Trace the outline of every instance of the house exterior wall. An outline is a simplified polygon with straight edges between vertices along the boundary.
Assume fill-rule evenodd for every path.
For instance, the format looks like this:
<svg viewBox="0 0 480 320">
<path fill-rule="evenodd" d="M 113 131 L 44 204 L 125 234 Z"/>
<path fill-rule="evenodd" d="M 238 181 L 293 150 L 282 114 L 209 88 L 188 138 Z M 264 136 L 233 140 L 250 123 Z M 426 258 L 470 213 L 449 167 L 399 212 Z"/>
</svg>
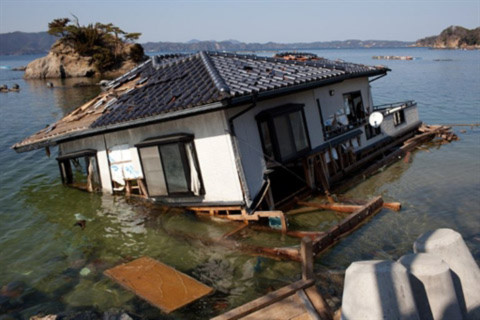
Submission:
<svg viewBox="0 0 480 320">
<path fill-rule="evenodd" d="M 237 138 L 243 168 L 247 185 L 252 199 L 260 190 L 263 183 L 263 176 L 266 169 L 261 140 L 255 116 L 265 110 L 271 109 L 289 103 L 295 103 L 304 104 L 304 110 L 306 123 L 306 127 L 310 142 L 311 148 L 315 148 L 325 142 L 323 136 L 321 120 L 318 106 L 316 100 L 319 100 L 325 119 L 331 113 L 344 106 L 343 98 L 343 94 L 356 91 L 361 91 L 362 95 L 362 99 L 365 107 L 372 106 L 372 102 L 368 80 L 368 78 L 350 79 L 349 80 L 323 87 L 258 102 L 256 107 L 243 114 L 234 120 L 235 133 Z M 250 105 L 244 105 L 226 111 L 227 117 L 229 118 L 248 108 Z M 330 97 L 329 90 L 334 90 L 335 94 Z"/>
<path fill-rule="evenodd" d="M 129 129 L 114 132 L 64 143 L 60 144 L 60 151 L 64 154 L 85 149 L 96 149 L 103 190 L 107 192 L 112 192 L 109 163 L 107 157 L 107 150 L 115 146 L 128 145 L 134 168 L 141 173 L 141 166 L 138 152 L 135 144 L 139 143 L 146 139 L 178 133 L 184 133 L 193 134 L 195 148 L 205 191 L 205 196 L 182 198 L 165 198 L 166 201 L 174 203 L 191 202 L 225 202 L 242 203 L 244 199 L 238 175 L 230 136 L 227 129 L 227 124 L 223 110 L 210 113 Z"/>
<path fill-rule="evenodd" d="M 89 137 L 83 139 L 67 142 L 59 145 L 59 155 L 63 155 L 87 149 L 92 149 L 97 150 L 96 158 L 97 157 L 100 178 L 103 192 L 110 193 L 112 192 L 112 186 L 108 160 L 103 135 L 99 136 Z"/>
<path fill-rule="evenodd" d="M 314 93 L 315 99 L 319 99 L 322 111 L 323 119 L 327 120 L 329 116 L 336 112 L 338 110 L 344 107 L 343 95 L 349 93 L 359 91 L 361 92 L 363 104 L 365 109 L 369 108 L 373 111 L 373 102 L 369 85 L 368 78 L 364 76 L 364 78 L 351 79 L 338 83 L 327 86 L 314 89 Z M 334 94 L 330 95 L 330 90 L 334 90 Z"/>
<path fill-rule="evenodd" d="M 371 145 L 387 137 L 394 137 L 399 132 L 404 129 L 412 125 L 413 125 L 419 121 L 418 110 L 416 105 L 412 106 L 404 109 L 405 118 L 405 122 L 397 126 L 394 125 L 393 114 L 386 115 L 380 127 L 381 129 L 381 134 L 378 135 L 367 140 L 364 125 L 360 128 L 363 132 L 360 137 L 361 141 L 360 145 L 355 151 L 362 149 Z"/>
</svg>

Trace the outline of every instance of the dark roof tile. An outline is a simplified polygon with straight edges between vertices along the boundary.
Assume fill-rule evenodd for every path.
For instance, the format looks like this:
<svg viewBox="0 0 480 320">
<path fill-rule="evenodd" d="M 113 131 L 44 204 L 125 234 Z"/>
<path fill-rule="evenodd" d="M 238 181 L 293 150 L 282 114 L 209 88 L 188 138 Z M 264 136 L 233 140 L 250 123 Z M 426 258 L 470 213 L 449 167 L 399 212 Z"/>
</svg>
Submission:
<svg viewBox="0 0 480 320">
<path fill-rule="evenodd" d="M 196 54 L 156 56 L 119 78 L 110 83 L 109 87 L 118 88 L 126 82 L 139 78 L 136 84 L 142 86 L 129 91 L 107 106 L 105 112 L 90 127 L 96 127 L 107 126 L 111 124 L 143 118 L 164 113 L 173 112 L 215 102 L 219 102 L 232 97 L 241 97 L 298 85 L 348 75 L 366 76 L 385 73 L 388 69 L 382 69 L 340 61 L 320 60 L 300 62 L 281 59 L 229 53 L 209 52 L 200 52 Z"/>
</svg>

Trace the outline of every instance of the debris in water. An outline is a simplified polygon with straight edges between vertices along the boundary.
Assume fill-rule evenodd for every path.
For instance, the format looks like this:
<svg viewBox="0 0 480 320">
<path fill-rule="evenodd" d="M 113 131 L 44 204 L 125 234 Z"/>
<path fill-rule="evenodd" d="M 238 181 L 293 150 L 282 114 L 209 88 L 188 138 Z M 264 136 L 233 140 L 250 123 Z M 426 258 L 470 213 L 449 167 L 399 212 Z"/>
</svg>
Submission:
<svg viewBox="0 0 480 320">
<path fill-rule="evenodd" d="M 86 226 L 86 220 L 81 220 L 77 221 L 74 225 L 75 226 L 80 226 L 82 230 L 84 230 Z"/>
<path fill-rule="evenodd" d="M 86 276 L 90 274 L 91 272 L 91 270 L 89 268 L 85 267 L 81 269 L 80 274 L 82 276 Z"/>
</svg>

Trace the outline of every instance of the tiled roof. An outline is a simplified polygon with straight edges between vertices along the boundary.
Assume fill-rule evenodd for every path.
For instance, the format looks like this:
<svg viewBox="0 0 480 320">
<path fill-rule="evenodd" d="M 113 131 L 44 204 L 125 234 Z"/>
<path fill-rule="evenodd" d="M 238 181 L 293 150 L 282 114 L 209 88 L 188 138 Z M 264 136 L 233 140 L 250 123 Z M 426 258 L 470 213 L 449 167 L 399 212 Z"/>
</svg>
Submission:
<svg viewBox="0 0 480 320">
<path fill-rule="evenodd" d="M 129 79 L 140 78 L 139 82 L 146 82 L 143 86 L 125 94 L 112 104 L 104 114 L 93 123 L 92 127 L 100 127 L 141 118 L 145 118 L 164 113 L 173 112 L 228 99 L 256 95 L 266 92 L 274 93 L 276 89 L 285 88 L 293 88 L 300 85 L 313 82 L 320 82 L 324 80 L 331 80 L 337 77 L 370 75 L 386 73 L 386 69 L 323 59 L 314 61 L 288 61 L 280 59 L 228 53 L 208 52 L 202 52 L 190 55 L 158 56 L 153 58 L 147 63 L 111 83 L 113 87 L 118 86 Z"/>
<path fill-rule="evenodd" d="M 196 54 L 155 56 L 122 76 L 109 83 L 107 90 L 94 99 L 74 111 L 56 123 L 40 131 L 14 146 L 17 151 L 24 151 L 55 144 L 63 139 L 95 134 L 108 130 L 114 130 L 134 124 L 138 125 L 166 117 L 190 114 L 206 109 L 210 106 L 228 107 L 244 103 L 250 99 L 264 99 L 283 93 L 303 90 L 350 78 L 384 74 L 389 70 L 383 67 L 373 67 L 323 59 L 308 61 L 288 61 L 283 59 L 215 52 L 200 52 Z"/>
</svg>

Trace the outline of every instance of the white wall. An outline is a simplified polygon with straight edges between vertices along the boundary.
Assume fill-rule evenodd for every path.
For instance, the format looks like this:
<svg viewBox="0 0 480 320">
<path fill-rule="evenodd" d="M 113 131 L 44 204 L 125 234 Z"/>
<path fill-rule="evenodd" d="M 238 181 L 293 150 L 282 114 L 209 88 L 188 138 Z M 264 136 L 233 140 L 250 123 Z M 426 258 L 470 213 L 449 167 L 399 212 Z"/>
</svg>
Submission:
<svg viewBox="0 0 480 320">
<path fill-rule="evenodd" d="M 368 78 L 354 79 L 348 80 L 332 85 L 259 102 L 255 108 L 247 112 L 234 120 L 235 131 L 238 141 L 246 181 L 252 198 L 260 191 L 263 181 L 263 176 L 266 166 L 264 159 L 261 141 L 259 134 L 255 116 L 262 111 L 280 106 L 289 103 L 299 103 L 304 104 L 304 111 L 306 120 L 306 124 L 311 146 L 313 148 L 321 145 L 324 141 L 319 110 L 316 99 L 319 99 L 324 115 L 324 120 L 326 120 L 329 114 L 344 106 L 343 95 L 345 93 L 356 91 L 361 91 L 362 95 L 362 99 L 365 107 L 372 105 L 372 101 L 369 88 Z M 231 117 L 250 106 L 248 104 L 240 107 L 227 110 L 227 117 Z M 329 90 L 335 90 L 335 96 L 329 96 Z"/>
<path fill-rule="evenodd" d="M 323 139 L 319 113 L 317 105 L 313 95 L 313 90 L 294 94 L 268 100 L 258 102 L 256 107 L 242 115 L 234 120 L 235 131 L 241 155 L 241 159 L 246 181 L 252 198 L 260 191 L 263 183 L 263 177 L 266 166 L 263 153 L 262 145 L 258 130 L 257 123 L 255 116 L 262 111 L 274 108 L 289 103 L 297 103 L 304 104 L 304 110 L 307 129 L 310 139 L 311 146 L 314 147 L 322 143 Z M 227 117 L 232 117 L 249 106 L 248 104 L 240 107 L 227 110 Z"/>
<path fill-rule="evenodd" d="M 321 105 L 324 122 L 331 115 L 339 109 L 344 107 L 343 93 L 344 94 L 357 91 L 361 91 L 362 99 L 365 110 L 369 107 L 373 110 L 373 104 L 368 79 L 369 78 L 366 77 L 362 78 L 352 79 L 320 88 L 314 90 L 315 99 L 319 99 Z M 329 91 L 334 89 L 334 95 L 330 96 Z"/>
<path fill-rule="evenodd" d="M 171 199 L 172 202 L 194 201 L 213 202 L 243 202 L 243 197 L 234 157 L 230 136 L 227 130 L 227 124 L 223 110 L 211 113 L 130 129 L 109 133 L 99 136 L 68 142 L 61 145 L 62 152 L 67 153 L 84 149 L 96 149 L 102 178 L 103 190 L 111 192 L 111 187 L 108 163 L 103 138 L 104 136 L 108 148 L 118 145 L 129 144 L 134 167 L 141 172 L 139 159 L 137 150 L 134 145 L 148 138 L 178 133 L 189 133 L 194 135 L 194 142 L 205 191 L 205 197 L 179 198 Z"/>
</svg>

